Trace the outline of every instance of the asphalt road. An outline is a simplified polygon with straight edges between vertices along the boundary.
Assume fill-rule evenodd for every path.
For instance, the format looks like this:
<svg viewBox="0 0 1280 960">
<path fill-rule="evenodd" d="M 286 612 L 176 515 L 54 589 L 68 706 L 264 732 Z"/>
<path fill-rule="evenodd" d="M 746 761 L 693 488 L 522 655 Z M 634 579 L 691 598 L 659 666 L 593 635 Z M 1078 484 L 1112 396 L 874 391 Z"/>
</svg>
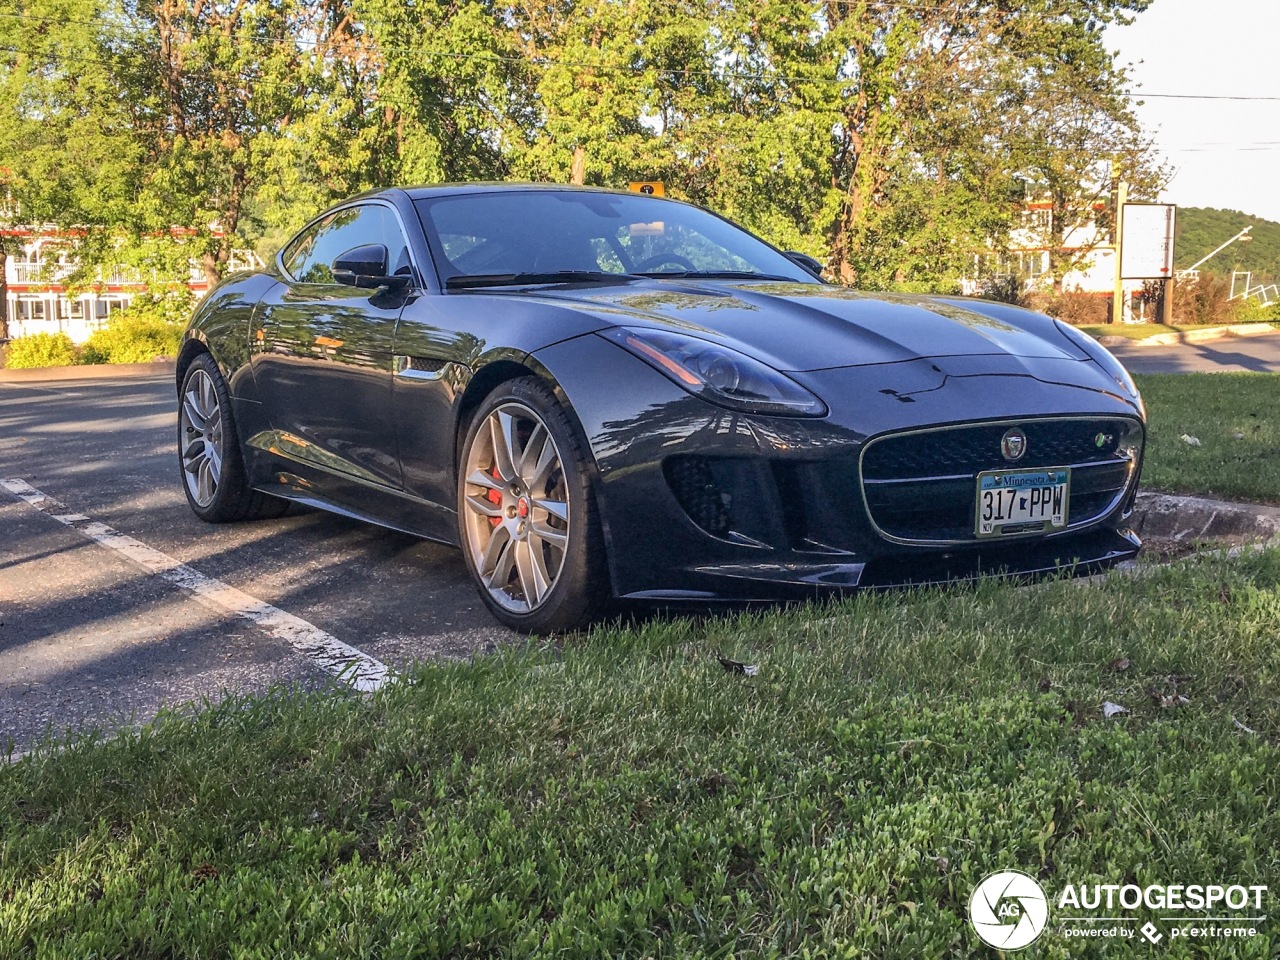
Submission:
<svg viewBox="0 0 1280 960">
<path fill-rule="evenodd" d="M 202 523 L 189 511 L 180 487 L 175 450 L 176 404 L 172 382 L 166 378 L 0 385 L 0 480 L 20 480 L 64 505 L 51 512 L 71 512 L 87 518 L 71 527 L 0 488 L 0 757 L 9 742 L 20 751 L 44 734 L 144 723 L 161 709 L 234 693 L 260 692 L 276 683 L 342 685 L 275 631 L 199 598 L 85 534 L 99 523 L 256 600 L 272 605 L 393 668 L 427 657 L 463 656 L 513 638 L 485 613 L 455 550 L 312 510 L 272 521 L 218 526 Z"/>
<path fill-rule="evenodd" d="M 1274 372 L 1280 371 L 1280 333 L 1232 338 L 1201 344 L 1182 344 L 1163 347 L 1122 345 L 1108 348 L 1130 371 L 1136 373 L 1229 372 L 1233 371 Z"/>
</svg>

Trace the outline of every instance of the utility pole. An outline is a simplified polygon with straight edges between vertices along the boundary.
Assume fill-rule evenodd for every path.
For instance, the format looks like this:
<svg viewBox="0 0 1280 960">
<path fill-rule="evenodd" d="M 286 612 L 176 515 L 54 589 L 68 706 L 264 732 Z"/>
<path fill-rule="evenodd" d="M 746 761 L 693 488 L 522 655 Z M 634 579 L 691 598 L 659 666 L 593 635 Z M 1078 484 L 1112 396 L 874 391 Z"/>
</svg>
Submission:
<svg viewBox="0 0 1280 960">
<path fill-rule="evenodd" d="M 1124 205 L 1127 201 L 1127 185 L 1123 179 L 1119 163 L 1114 163 L 1113 169 L 1117 184 L 1114 218 L 1115 243 L 1114 248 L 1114 261 L 1115 265 L 1112 313 L 1112 324 L 1120 324 L 1124 322 L 1124 303 L 1125 295 L 1122 272 L 1123 216 Z"/>
<path fill-rule="evenodd" d="M 1252 225 L 1248 225 L 1236 234 L 1202 258 L 1182 273 L 1189 273 L 1195 270 L 1217 254 L 1236 241 L 1245 241 L 1253 239 L 1247 235 L 1252 231 Z"/>
</svg>

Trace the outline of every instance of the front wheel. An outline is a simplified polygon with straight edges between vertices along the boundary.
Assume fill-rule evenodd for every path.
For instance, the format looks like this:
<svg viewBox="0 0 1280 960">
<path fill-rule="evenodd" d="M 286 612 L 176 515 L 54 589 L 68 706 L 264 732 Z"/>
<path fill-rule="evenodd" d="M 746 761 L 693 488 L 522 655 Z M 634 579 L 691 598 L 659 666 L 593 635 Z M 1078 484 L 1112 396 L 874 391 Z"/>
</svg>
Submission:
<svg viewBox="0 0 1280 960">
<path fill-rule="evenodd" d="M 607 598 L 608 581 L 602 532 L 592 487 L 586 444 L 576 426 L 548 386 L 532 376 L 502 384 L 483 401 L 468 429 L 459 465 L 458 504 L 460 539 L 468 567 L 488 608 L 505 625 L 523 632 L 555 633 L 583 626 L 600 613 Z"/>
</svg>

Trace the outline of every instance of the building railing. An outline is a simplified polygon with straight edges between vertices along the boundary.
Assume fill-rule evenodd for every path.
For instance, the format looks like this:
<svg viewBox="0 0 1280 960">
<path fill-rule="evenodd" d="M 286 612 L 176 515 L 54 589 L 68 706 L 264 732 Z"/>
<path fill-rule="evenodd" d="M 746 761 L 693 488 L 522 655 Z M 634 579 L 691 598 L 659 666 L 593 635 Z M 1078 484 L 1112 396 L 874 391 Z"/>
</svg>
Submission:
<svg viewBox="0 0 1280 960">
<path fill-rule="evenodd" d="M 13 284 L 57 284 L 72 274 L 77 268 L 76 264 L 53 264 L 9 261 L 6 266 L 6 282 Z M 140 285 L 144 282 L 141 272 L 135 269 L 126 267 L 118 267 L 107 270 L 103 270 L 98 273 L 97 282 L 113 285 Z"/>
<path fill-rule="evenodd" d="M 52 264 L 9 261 L 6 268 L 6 280 L 10 283 L 55 283 L 65 278 L 76 268 L 72 264 Z"/>
</svg>

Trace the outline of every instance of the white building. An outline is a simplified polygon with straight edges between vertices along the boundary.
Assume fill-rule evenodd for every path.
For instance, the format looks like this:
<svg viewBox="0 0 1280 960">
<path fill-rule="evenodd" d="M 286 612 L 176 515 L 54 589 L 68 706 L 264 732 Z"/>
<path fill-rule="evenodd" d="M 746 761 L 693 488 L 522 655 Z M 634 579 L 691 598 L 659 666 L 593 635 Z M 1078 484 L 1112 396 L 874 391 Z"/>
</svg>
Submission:
<svg viewBox="0 0 1280 960">
<path fill-rule="evenodd" d="M 998 275 L 1021 277 L 1024 290 L 1048 290 L 1052 285 L 1049 239 L 1052 235 L 1052 203 L 1046 202 L 1028 202 L 1022 210 L 1019 225 L 1009 232 L 1007 256 L 976 257 L 971 276 L 962 280 L 963 291 L 969 295 L 980 294 L 987 280 Z M 1109 297 L 1113 294 L 1115 281 L 1115 252 L 1110 240 L 1094 221 L 1066 228 L 1058 252 L 1073 259 L 1079 258 L 1074 268 L 1063 275 L 1062 292 L 1091 294 Z M 1142 290 L 1142 280 L 1125 280 L 1125 289 L 1131 295 Z"/>
<path fill-rule="evenodd" d="M 127 308 L 134 298 L 146 291 L 146 283 L 138 271 L 123 267 L 103 270 L 87 289 L 73 293 L 63 283 L 78 265 L 75 256 L 76 238 L 74 232 L 45 228 L 12 227 L 3 229 L 4 236 L 18 239 L 20 251 L 6 259 L 5 270 L 7 315 L 9 322 L 9 336 L 13 338 L 38 333 L 66 333 L 75 343 L 83 343 L 94 330 L 104 325 L 113 313 Z M 197 262 L 192 261 L 187 282 L 192 294 L 198 299 L 208 292 L 208 284 Z M 262 267 L 261 259 L 249 251 L 234 251 L 229 266 L 231 270 Z"/>
</svg>

